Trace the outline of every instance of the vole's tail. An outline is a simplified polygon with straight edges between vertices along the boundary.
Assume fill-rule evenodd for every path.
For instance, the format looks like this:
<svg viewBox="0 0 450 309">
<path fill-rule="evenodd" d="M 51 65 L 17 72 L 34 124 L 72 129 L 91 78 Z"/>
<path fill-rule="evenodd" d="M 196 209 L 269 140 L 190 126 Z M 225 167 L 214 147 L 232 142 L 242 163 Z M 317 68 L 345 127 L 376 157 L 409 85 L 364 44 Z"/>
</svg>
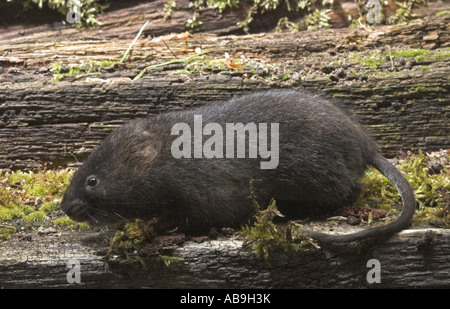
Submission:
<svg viewBox="0 0 450 309">
<path fill-rule="evenodd" d="M 332 235 L 324 233 L 311 231 L 305 231 L 307 235 L 321 242 L 326 243 L 348 242 L 370 238 L 389 235 L 400 231 L 408 227 L 410 224 L 416 208 L 416 202 L 413 190 L 404 175 L 392 164 L 385 158 L 378 153 L 371 164 L 383 174 L 386 178 L 392 182 L 400 194 L 403 202 L 403 209 L 400 217 L 396 220 L 384 226 L 371 228 L 358 232 L 346 235 Z"/>
</svg>

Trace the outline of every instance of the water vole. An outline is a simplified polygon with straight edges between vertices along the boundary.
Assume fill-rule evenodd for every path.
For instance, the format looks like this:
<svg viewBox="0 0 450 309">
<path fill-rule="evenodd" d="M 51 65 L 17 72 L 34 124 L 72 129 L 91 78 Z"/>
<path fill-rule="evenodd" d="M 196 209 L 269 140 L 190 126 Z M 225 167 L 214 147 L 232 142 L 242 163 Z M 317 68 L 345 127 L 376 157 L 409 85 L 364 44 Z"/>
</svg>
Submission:
<svg viewBox="0 0 450 309">
<path fill-rule="evenodd" d="M 277 90 L 257 93 L 185 111 L 174 111 L 143 119 L 132 120 L 110 134 L 75 173 L 60 207 L 73 219 L 98 224 L 105 224 L 125 219 L 141 218 L 146 219 L 157 218 L 160 226 L 188 232 L 206 231 L 212 227 L 235 227 L 247 222 L 255 211 L 249 196 L 249 182 L 253 178 L 256 196 L 262 205 L 266 205 L 271 198 L 275 199 L 281 212 L 290 217 L 309 216 L 329 214 L 340 206 L 353 203 L 359 197 L 360 187 L 358 182 L 368 166 L 373 166 L 382 172 L 399 190 L 404 204 L 402 215 L 395 221 L 387 225 L 344 236 L 335 236 L 308 231 L 312 237 L 325 242 L 346 242 L 400 231 L 410 224 L 416 205 L 413 191 L 404 176 L 380 154 L 378 147 L 365 129 L 328 99 L 308 92 L 300 91 Z M 249 131 L 242 135 L 245 151 L 239 150 L 239 134 L 228 134 L 227 129 L 240 122 Z M 256 137 L 251 131 L 256 128 Z"/>
</svg>

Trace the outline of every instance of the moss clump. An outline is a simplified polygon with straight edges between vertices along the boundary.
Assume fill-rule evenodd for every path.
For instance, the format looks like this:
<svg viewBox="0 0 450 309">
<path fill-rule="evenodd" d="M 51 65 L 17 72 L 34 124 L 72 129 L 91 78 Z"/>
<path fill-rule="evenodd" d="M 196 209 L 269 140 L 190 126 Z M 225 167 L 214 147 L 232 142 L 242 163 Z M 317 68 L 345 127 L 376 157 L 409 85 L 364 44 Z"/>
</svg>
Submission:
<svg viewBox="0 0 450 309">
<path fill-rule="evenodd" d="M 52 81 L 58 82 L 67 77 L 80 77 L 84 75 L 90 74 L 101 73 L 105 68 L 118 66 L 121 63 L 118 61 L 106 61 L 90 61 L 79 64 L 73 64 L 65 65 L 60 61 L 49 64 L 49 69 L 53 74 Z"/>
<path fill-rule="evenodd" d="M 408 49 L 404 50 L 391 51 L 387 52 L 387 54 L 393 57 L 400 57 L 400 56 L 404 58 L 413 58 L 416 60 L 421 59 L 421 57 L 423 57 L 431 55 L 432 53 L 431 51 L 423 49 Z"/>
<path fill-rule="evenodd" d="M 51 223 L 50 216 L 60 215 L 59 210 L 59 205 L 65 190 L 73 174 L 73 170 L 67 169 L 48 170 L 44 169 L 34 172 L 25 172 L 21 171 L 7 172 L 0 171 L 0 224 L 8 222 L 17 219 L 30 223 L 35 222 L 40 222 Z"/>
<path fill-rule="evenodd" d="M 71 230 L 79 230 L 83 231 L 85 230 L 89 230 L 90 228 L 89 224 L 88 224 L 84 222 L 76 222 L 66 216 L 58 218 L 52 221 L 53 225 L 67 228 Z"/>
<path fill-rule="evenodd" d="M 109 254 L 113 254 L 121 256 L 126 258 L 130 257 L 130 254 L 136 251 L 140 252 L 144 251 L 145 243 L 152 241 L 155 235 L 153 229 L 152 225 L 147 223 L 140 219 L 138 219 L 134 222 L 126 223 L 123 229 L 116 232 L 114 237 L 111 240 L 110 249 Z"/>
<path fill-rule="evenodd" d="M 335 66 L 342 66 L 347 67 L 346 71 L 355 70 L 359 72 L 365 71 L 365 74 L 370 73 L 377 77 L 381 77 L 401 71 L 405 70 L 419 70 L 424 73 L 430 70 L 429 62 L 441 62 L 450 59 L 450 53 L 449 48 L 439 48 L 435 50 L 429 50 L 412 48 L 414 49 L 402 49 L 385 51 L 379 50 L 356 52 L 349 53 L 347 58 L 331 62 L 330 65 Z M 442 92 L 444 88 L 436 86 L 431 87 L 422 85 L 418 90 L 427 91 Z"/>
<path fill-rule="evenodd" d="M 330 17 L 327 15 L 332 11 L 329 9 L 322 9 L 320 10 L 316 9 L 310 15 L 309 14 L 305 20 L 305 22 L 307 26 L 307 30 L 311 30 L 326 29 L 330 28 L 331 26 L 329 23 Z"/>
<path fill-rule="evenodd" d="M 154 226 L 157 222 L 156 219 L 146 222 L 140 219 L 138 219 L 133 222 L 126 223 L 120 230 L 116 231 L 115 236 L 111 239 L 109 251 L 107 257 L 118 256 L 118 259 L 114 259 L 113 262 L 117 262 L 122 265 L 129 267 L 141 267 L 145 269 L 151 264 L 159 261 L 168 267 L 177 262 L 183 261 L 184 259 L 167 255 L 172 250 L 184 242 L 185 238 L 183 234 L 160 235 L 154 231 Z"/>
<path fill-rule="evenodd" d="M 48 170 L 44 169 L 36 172 L 24 172 L 22 171 L 8 172 L 0 176 L 5 187 L 13 189 L 16 194 L 15 197 L 25 198 L 27 197 L 41 197 L 39 198 L 58 196 L 62 196 L 73 174 L 73 170 L 66 169 Z"/>
<path fill-rule="evenodd" d="M 377 69 L 380 65 L 386 61 L 385 58 L 386 58 L 383 52 L 377 50 L 373 51 L 372 51 L 360 53 L 354 53 L 350 55 L 350 63 L 355 64 L 359 64 L 369 68 L 372 70 L 377 70 Z"/>
<path fill-rule="evenodd" d="M 45 221 L 49 219 L 47 215 L 44 212 L 40 211 L 35 211 L 25 216 L 24 221 L 29 222 L 41 222 Z"/>
<path fill-rule="evenodd" d="M 185 259 L 181 257 L 177 257 L 171 256 L 162 255 L 158 258 L 163 262 L 166 267 L 170 267 L 172 265 L 176 263 L 184 262 L 185 260 Z"/>
<path fill-rule="evenodd" d="M 448 228 L 450 225 L 450 198 L 448 194 L 450 191 L 450 182 L 448 161 L 450 163 L 450 156 L 445 153 L 440 157 L 444 164 L 434 160 L 432 156 L 424 155 L 421 150 L 417 155 L 410 153 L 406 154 L 400 159 L 396 165 L 405 176 L 412 187 L 415 193 L 416 198 L 419 203 L 419 208 L 412 222 L 423 222 L 427 221 Z M 363 191 L 356 205 L 361 206 L 368 206 L 387 210 L 398 214 L 401 207 L 401 199 L 396 189 L 381 173 L 370 167 L 361 181 L 364 187 Z"/>
<path fill-rule="evenodd" d="M 59 207 L 60 201 L 56 199 L 56 200 L 44 202 L 39 208 L 39 211 L 46 213 L 50 212 L 54 212 L 59 210 Z"/>
<path fill-rule="evenodd" d="M 0 225 L 0 240 L 3 241 L 7 241 L 9 239 L 10 235 L 15 233 L 17 230 L 16 228 L 12 226 L 10 227 L 1 227 Z"/>
<path fill-rule="evenodd" d="M 282 248 L 286 251 L 291 252 L 295 252 L 300 250 L 307 251 L 309 246 L 313 243 L 312 239 L 301 233 L 301 225 L 291 221 L 287 226 L 278 226 L 274 224 L 273 219 L 276 217 L 284 217 L 277 208 L 275 200 L 272 199 L 267 208 L 263 210 L 260 206 L 256 199 L 253 188 L 253 179 L 250 183 L 250 196 L 257 213 L 254 217 L 254 222 L 251 226 L 245 225 L 242 229 L 242 235 L 246 244 L 253 244 L 253 249 L 259 257 L 263 257 L 268 262 L 270 247 Z"/>
</svg>

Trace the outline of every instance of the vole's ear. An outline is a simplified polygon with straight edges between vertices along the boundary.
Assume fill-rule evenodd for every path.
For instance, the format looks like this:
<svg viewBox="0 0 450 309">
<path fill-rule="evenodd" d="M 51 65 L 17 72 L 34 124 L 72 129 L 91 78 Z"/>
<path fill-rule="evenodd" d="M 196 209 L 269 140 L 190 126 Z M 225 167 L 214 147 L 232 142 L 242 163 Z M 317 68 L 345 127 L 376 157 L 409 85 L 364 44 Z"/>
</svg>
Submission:
<svg viewBox="0 0 450 309">
<path fill-rule="evenodd" d="M 153 161 L 161 150 L 161 143 L 158 138 L 157 138 L 151 133 L 147 131 L 143 131 L 138 134 L 136 139 L 137 143 L 135 145 L 135 152 L 136 156 L 141 158 L 143 160 L 149 162 Z"/>
</svg>

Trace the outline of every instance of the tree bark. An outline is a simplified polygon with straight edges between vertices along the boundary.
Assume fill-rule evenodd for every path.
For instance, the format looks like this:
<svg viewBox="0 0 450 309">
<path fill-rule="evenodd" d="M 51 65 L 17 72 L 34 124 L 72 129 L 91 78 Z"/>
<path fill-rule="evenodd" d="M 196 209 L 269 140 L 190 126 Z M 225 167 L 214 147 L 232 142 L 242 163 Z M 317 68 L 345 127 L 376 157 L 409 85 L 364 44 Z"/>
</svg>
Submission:
<svg viewBox="0 0 450 309">
<path fill-rule="evenodd" d="M 179 248 L 167 251 L 167 255 L 184 259 L 166 266 L 159 258 L 147 259 L 146 264 L 121 264 L 114 256 L 104 257 L 108 244 L 104 239 L 104 235 L 91 232 L 64 232 L 40 235 L 34 231 L 27 240 L 14 239 L 0 245 L 0 288 L 60 288 L 64 287 L 93 288 L 228 288 L 395 288 L 450 288 L 450 283 L 448 258 L 450 254 L 450 231 L 441 229 L 410 229 L 402 232 L 386 240 L 358 245 L 347 245 L 336 247 L 311 248 L 306 252 L 286 252 L 281 249 L 273 248 L 267 261 L 257 256 L 250 245 L 246 245 L 238 238 L 230 238 L 198 242 L 188 241 Z M 80 266 L 80 282 L 69 283 L 67 279 L 69 271 L 73 269 L 73 261 L 78 261 Z M 379 267 L 379 273 L 375 268 L 372 259 Z M 379 278 L 381 282 L 373 282 L 372 278 Z"/>
<path fill-rule="evenodd" d="M 450 46 L 449 14 L 431 17 L 400 26 L 380 26 L 370 30 L 334 29 L 310 32 L 217 37 L 213 35 L 195 34 L 187 41 L 142 39 L 134 46 L 132 54 L 125 62 L 127 66 L 88 75 L 101 78 L 134 77 L 146 66 L 192 55 L 195 48 L 211 51 L 205 56 L 208 60 L 223 59 L 226 52 L 236 59 L 244 55 L 248 64 L 242 72 L 226 69 L 183 75 L 170 75 L 184 67 L 184 64 L 169 65 L 147 73 L 137 81 L 108 84 L 86 83 L 86 76 L 67 78 L 61 82 L 52 82 L 49 64 L 61 61 L 65 65 L 83 63 L 89 61 L 119 60 L 131 41 L 127 39 L 110 40 L 110 29 L 116 29 L 113 19 L 103 25 L 105 33 L 100 33 L 98 28 L 86 31 L 69 28 L 32 32 L 19 40 L 6 36 L 0 43 L 0 144 L 0 168 L 28 169 L 38 167 L 44 162 L 54 167 L 70 165 L 85 158 L 111 130 L 129 119 L 224 99 L 251 91 L 274 88 L 299 88 L 327 92 L 331 95 L 347 98 L 344 103 L 367 126 L 387 156 L 397 155 L 399 151 L 420 148 L 427 151 L 449 148 L 450 141 L 448 137 L 450 56 L 432 58 L 416 63 L 410 69 L 402 67 L 395 69 L 392 61 L 378 67 L 376 72 L 365 72 L 357 62 L 349 63 L 350 53 L 360 53 L 361 57 L 371 57 L 366 53 L 380 48 L 386 50 L 421 48 L 431 51 Z M 134 32 L 138 30 L 140 23 L 134 21 Z M 116 26 L 121 26 L 124 20 L 118 19 Z M 57 38 L 49 42 L 51 35 Z"/>
</svg>

